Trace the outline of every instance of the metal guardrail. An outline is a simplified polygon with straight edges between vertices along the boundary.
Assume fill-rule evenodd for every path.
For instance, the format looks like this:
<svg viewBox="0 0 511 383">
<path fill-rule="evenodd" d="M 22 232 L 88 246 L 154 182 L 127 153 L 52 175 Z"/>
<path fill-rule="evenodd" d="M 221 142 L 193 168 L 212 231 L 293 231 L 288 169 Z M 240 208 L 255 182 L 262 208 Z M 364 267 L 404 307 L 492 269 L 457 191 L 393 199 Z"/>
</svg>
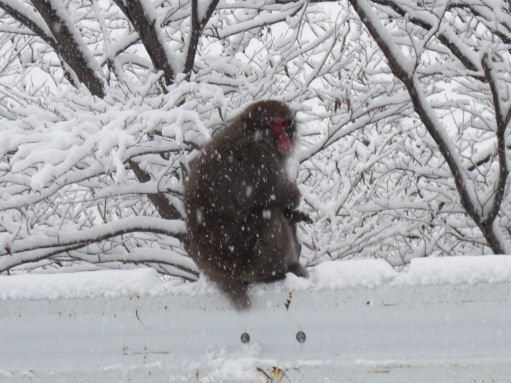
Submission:
<svg viewBox="0 0 511 383">
<path fill-rule="evenodd" d="M 86 298 L 48 299 L 7 299 L 0 302 L 0 382 L 281 382 L 450 382 L 510 382 L 511 376 L 511 283 L 502 278 L 494 284 L 489 276 L 487 281 L 452 283 L 419 284 L 384 281 L 371 287 L 361 284 L 343 287 L 299 288 L 300 282 L 257 286 L 250 292 L 254 303 L 251 311 L 240 313 L 233 311 L 225 299 L 216 292 L 181 289 L 153 295 L 121 295 L 113 297 L 98 296 Z"/>
</svg>

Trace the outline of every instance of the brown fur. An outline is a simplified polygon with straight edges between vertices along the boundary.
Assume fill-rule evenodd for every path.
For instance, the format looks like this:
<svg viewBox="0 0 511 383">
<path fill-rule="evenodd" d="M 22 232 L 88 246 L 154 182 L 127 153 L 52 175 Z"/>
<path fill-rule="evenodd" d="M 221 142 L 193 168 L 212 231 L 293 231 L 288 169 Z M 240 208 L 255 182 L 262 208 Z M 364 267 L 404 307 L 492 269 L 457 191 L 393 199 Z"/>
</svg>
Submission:
<svg viewBox="0 0 511 383">
<path fill-rule="evenodd" d="M 295 210 L 301 197 L 295 183 L 289 181 L 285 169 L 286 156 L 279 151 L 272 131 L 268 127 L 268 120 L 273 117 L 283 118 L 289 121 L 291 127 L 289 135 L 293 143 L 294 129 L 294 113 L 283 103 L 276 101 L 261 101 L 251 105 L 210 141 L 196 159 L 192 162 L 188 181 L 185 187 L 185 205 L 187 216 L 187 226 L 190 239 L 188 251 L 200 269 L 226 293 L 237 308 L 246 308 L 251 304 L 245 290 L 250 282 L 269 282 L 283 278 L 287 271 L 306 277 L 307 272 L 299 263 L 299 247 L 296 239 L 295 222 L 309 217 Z"/>
</svg>

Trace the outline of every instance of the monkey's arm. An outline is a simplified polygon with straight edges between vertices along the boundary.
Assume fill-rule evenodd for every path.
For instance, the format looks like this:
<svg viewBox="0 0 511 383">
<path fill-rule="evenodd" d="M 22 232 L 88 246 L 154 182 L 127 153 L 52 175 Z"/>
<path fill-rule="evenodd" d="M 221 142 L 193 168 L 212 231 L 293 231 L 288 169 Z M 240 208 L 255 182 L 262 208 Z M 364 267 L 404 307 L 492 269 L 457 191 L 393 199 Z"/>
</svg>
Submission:
<svg viewBox="0 0 511 383">
<path fill-rule="evenodd" d="M 254 145 L 251 143 L 237 148 L 232 161 L 228 166 L 228 178 L 223 177 L 219 182 L 225 185 L 221 188 L 230 192 L 225 194 L 223 198 L 231 198 L 238 208 L 253 212 L 275 207 L 285 210 L 293 211 L 298 206 L 300 199 L 300 193 L 295 183 L 290 182 L 283 166 L 276 156 L 263 147 Z"/>
<path fill-rule="evenodd" d="M 304 223 L 312 224 L 313 222 L 309 215 L 308 214 L 298 210 L 284 210 L 284 215 L 289 222 L 289 223 L 294 224 L 301 222 L 306 222 Z"/>
<path fill-rule="evenodd" d="M 300 193 L 296 185 L 287 179 L 287 175 L 271 174 L 253 174 L 249 171 L 245 175 L 246 177 L 234 188 L 238 191 L 235 193 L 236 201 L 240 208 L 249 210 L 253 212 L 274 207 L 280 208 L 284 212 L 288 211 L 290 215 L 295 216 L 294 212 L 300 201 Z"/>
</svg>

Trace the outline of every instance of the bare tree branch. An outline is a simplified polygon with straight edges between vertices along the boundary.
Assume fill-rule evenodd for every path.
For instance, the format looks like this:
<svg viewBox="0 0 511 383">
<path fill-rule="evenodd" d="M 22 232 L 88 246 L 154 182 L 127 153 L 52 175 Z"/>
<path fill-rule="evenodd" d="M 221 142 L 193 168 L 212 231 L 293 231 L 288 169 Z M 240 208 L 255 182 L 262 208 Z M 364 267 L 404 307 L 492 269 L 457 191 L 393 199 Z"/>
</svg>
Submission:
<svg viewBox="0 0 511 383">
<path fill-rule="evenodd" d="M 129 233 L 138 232 L 147 232 L 167 235 L 175 237 L 186 231 L 184 222 L 180 220 L 166 220 L 158 218 L 148 217 L 131 217 L 112 222 L 86 230 L 71 232 L 60 232 L 57 236 L 51 237 L 47 236 L 42 238 L 37 237 L 30 239 L 14 240 L 9 246 L 9 250 L 0 249 L 0 257 L 4 256 L 8 257 L 18 253 L 42 249 L 66 247 L 73 247 L 79 245 L 87 245 L 105 240 L 110 238 Z"/>
<path fill-rule="evenodd" d="M 58 51 L 58 47 L 55 40 L 53 36 L 49 34 L 41 28 L 36 20 L 34 20 L 35 14 L 32 15 L 27 12 L 21 12 L 20 9 L 23 5 L 13 1 L 8 2 L 4 0 L 0 0 L 0 7 L 7 13 L 23 25 L 27 27 L 31 30 L 38 36 L 51 46 L 54 50 Z M 17 7 L 12 6 L 16 3 Z"/>
<path fill-rule="evenodd" d="M 151 201 L 161 217 L 168 220 L 183 218 L 179 212 L 169 201 L 163 193 L 156 193 L 152 194 L 148 194 L 148 196 Z M 128 163 L 130 167 L 133 171 L 139 182 L 143 183 L 147 182 L 151 180 L 151 176 L 147 172 L 140 168 L 137 162 L 133 160 L 129 160 Z"/>
<path fill-rule="evenodd" d="M 375 16 L 369 4 L 364 0 L 349 0 L 369 32 L 384 54 L 394 75 L 404 83 L 409 93 L 416 112 L 431 136 L 435 141 L 453 176 L 462 205 L 466 212 L 471 217 L 481 230 L 493 252 L 499 254 L 504 253 L 504 246 L 497 237 L 492 224 L 483 218 L 483 212 L 476 208 L 476 198 L 471 195 L 475 192 L 469 184 L 469 180 L 465 174 L 464 170 L 458 160 L 454 149 L 449 143 L 449 138 L 442 133 L 434 114 L 422 93 L 412 66 L 405 57 L 400 54 L 400 50 L 390 38 L 383 26 Z"/>
<path fill-rule="evenodd" d="M 124 2 L 123 0 L 113 0 L 127 17 L 139 35 L 141 41 L 150 57 L 155 69 L 163 71 L 166 84 L 171 84 L 174 80 L 175 70 L 170 62 L 164 47 L 164 43 L 160 38 L 161 34 L 155 18 L 151 17 L 153 10 L 145 9 L 141 0 L 128 0 Z"/>
<path fill-rule="evenodd" d="M 497 129 L 496 133 L 497 139 L 497 150 L 499 162 L 499 171 L 498 182 L 492 204 L 489 211 L 484 218 L 483 225 L 486 226 L 492 226 L 494 221 L 500 210 L 505 191 L 507 181 L 509 172 L 507 164 L 506 153 L 505 133 L 508 123 L 505 118 L 509 114 L 509 110 L 506 112 L 502 110 L 501 102 L 497 88 L 496 81 L 492 73 L 489 63 L 488 53 L 484 53 L 482 60 L 482 64 L 487 81 L 489 84 L 493 99 Z"/>
<path fill-rule="evenodd" d="M 65 8 L 63 6 L 57 8 L 53 2 L 58 0 L 31 0 L 34 6 L 42 16 L 56 40 L 57 52 L 72 69 L 76 75 L 79 81 L 85 85 L 93 95 L 100 97 L 104 97 L 104 92 L 102 80 L 98 77 L 96 71 L 91 66 L 93 58 L 90 52 L 83 51 L 85 44 L 80 44 L 77 40 L 79 37 L 73 26 L 68 23 L 59 13 L 59 8 L 62 13 Z"/>
<path fill-rule="evenodd" d="M 439 41 L 445 45 L 460 61 L 467 69 L 476 72 L 481 69 L 479 62 L 475 60 L 472 52 L 468 50 L 466 46 L 458 39 L 455 33 L 449 33 L 441 30 L 436 35 Z M 407 17 L 409 21 L 427 30 L 429 30 L 435 26 L 431 19 L 432 15 L 428 17 L 424 14 L 417 13 L 405 8 L 400 2 L 393 0 L 371 0 L 375 3 L 386 6 L 390 8 L 399 15 L 403 17 Z M 485 81 L 484 77 L 480 76 L 475 76 L 480 80 Z"/>
<path fill-rule="evenodd" d="M 46 259 L 50 258 L 53 256 L 64 253 L 70 251 L 79 249 L 88 245 L 86 244 L 77 244 L 79 245 L 57 247 L 42 249 L 36 249 L 31 251 L 18 253 L 13 254 L 8 256 L 4 255 L 0 255 L 0 272 L 4 272 L 9 270 L 12 268 L 23 264 L 37 262 Z"/>
<path fill-rule="evenodd" d="M 43 0 L 34 0 L 32 3 L 42 17 L 52 35 L 46 32 L 31 15 L 29 9 L 22 13 L 22 5 L 12 6 L 15 2 L 8 3 L 3 0 L 0 0 L 0 7 L 15 19 L 30 29 L 52 47 L 61 58 L 72 70 L 80 82 L 84 84 L 92 94 L 100 97 L 104 97 L 104 93 L 102 81 L 97 75 L 94 69 L 90 67 L 90 61 L 86 60 L 86 55 L 91 56 L 89 52 L 83 52 L 81 47 L 86 46 L 76 41 L 77 35 L 73 35 L 71 30 L 74 26 L 68 25 L 65 21 L 57 12 L 51 1 Z M 76 85 L 72 74 L 64 67 L 70 81 Z"/>
<path fill-rule="evenodd" d="M 200 15 L 198 13 L 198 0 L 191 0 L 191 28 L 186 57 L 184 72 L 189 74 L 193 67 L 194 61 L 199 39 L 203 29 L 209 20 L 217 5 L 220 0 L 210 0 L 209 6 L 207 8 L 206 13 L 202 19 L 200 19 Z"/>
<path fill-rule="evenodd" d="M 39 202 L 54 195 L 65 186 L 70 184 L 79 183 L 102 174 L 105 174 L 106 170 L 101 164 L 95 164 L 82 169 L 75 168 L 56 178 L 52 184 L 38 193 L 30 196 L 21 195 L 13 196 L 8 200 L 0 201 L 0 211 L 5 210 L 20 208 Z M 126 156 L 122 160 L 126 162 L 134 157 L 150 153 L 167 153 L 180 148 L 174 143 L 169 143 L 168 145 L 164 145 L 158 150 L 153 150 L 149 147 L 132 147 L 126 151 Z M 27 184 L 26 189 L 29 190 L 30 188 Z"/>
</svg>

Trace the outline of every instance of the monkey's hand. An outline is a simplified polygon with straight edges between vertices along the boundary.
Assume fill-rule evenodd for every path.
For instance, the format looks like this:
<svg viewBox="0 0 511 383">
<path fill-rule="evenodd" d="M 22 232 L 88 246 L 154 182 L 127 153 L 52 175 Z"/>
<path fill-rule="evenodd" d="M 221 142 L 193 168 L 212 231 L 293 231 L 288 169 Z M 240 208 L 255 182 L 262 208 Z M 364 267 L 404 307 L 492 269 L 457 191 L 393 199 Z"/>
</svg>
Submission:
<svg viewBox="0 0 511 383">
<path fill-rule="evenodd" d="M 291 211 L 286 209 L 284 212 L 284 214 L 287 219 L 291 224 L 295 224 L 300 222 L 304 222 L 310 224 L 314 223 L 313 222 L 309 215 L 306 213 L 296 210 Z"/>
</svg>

